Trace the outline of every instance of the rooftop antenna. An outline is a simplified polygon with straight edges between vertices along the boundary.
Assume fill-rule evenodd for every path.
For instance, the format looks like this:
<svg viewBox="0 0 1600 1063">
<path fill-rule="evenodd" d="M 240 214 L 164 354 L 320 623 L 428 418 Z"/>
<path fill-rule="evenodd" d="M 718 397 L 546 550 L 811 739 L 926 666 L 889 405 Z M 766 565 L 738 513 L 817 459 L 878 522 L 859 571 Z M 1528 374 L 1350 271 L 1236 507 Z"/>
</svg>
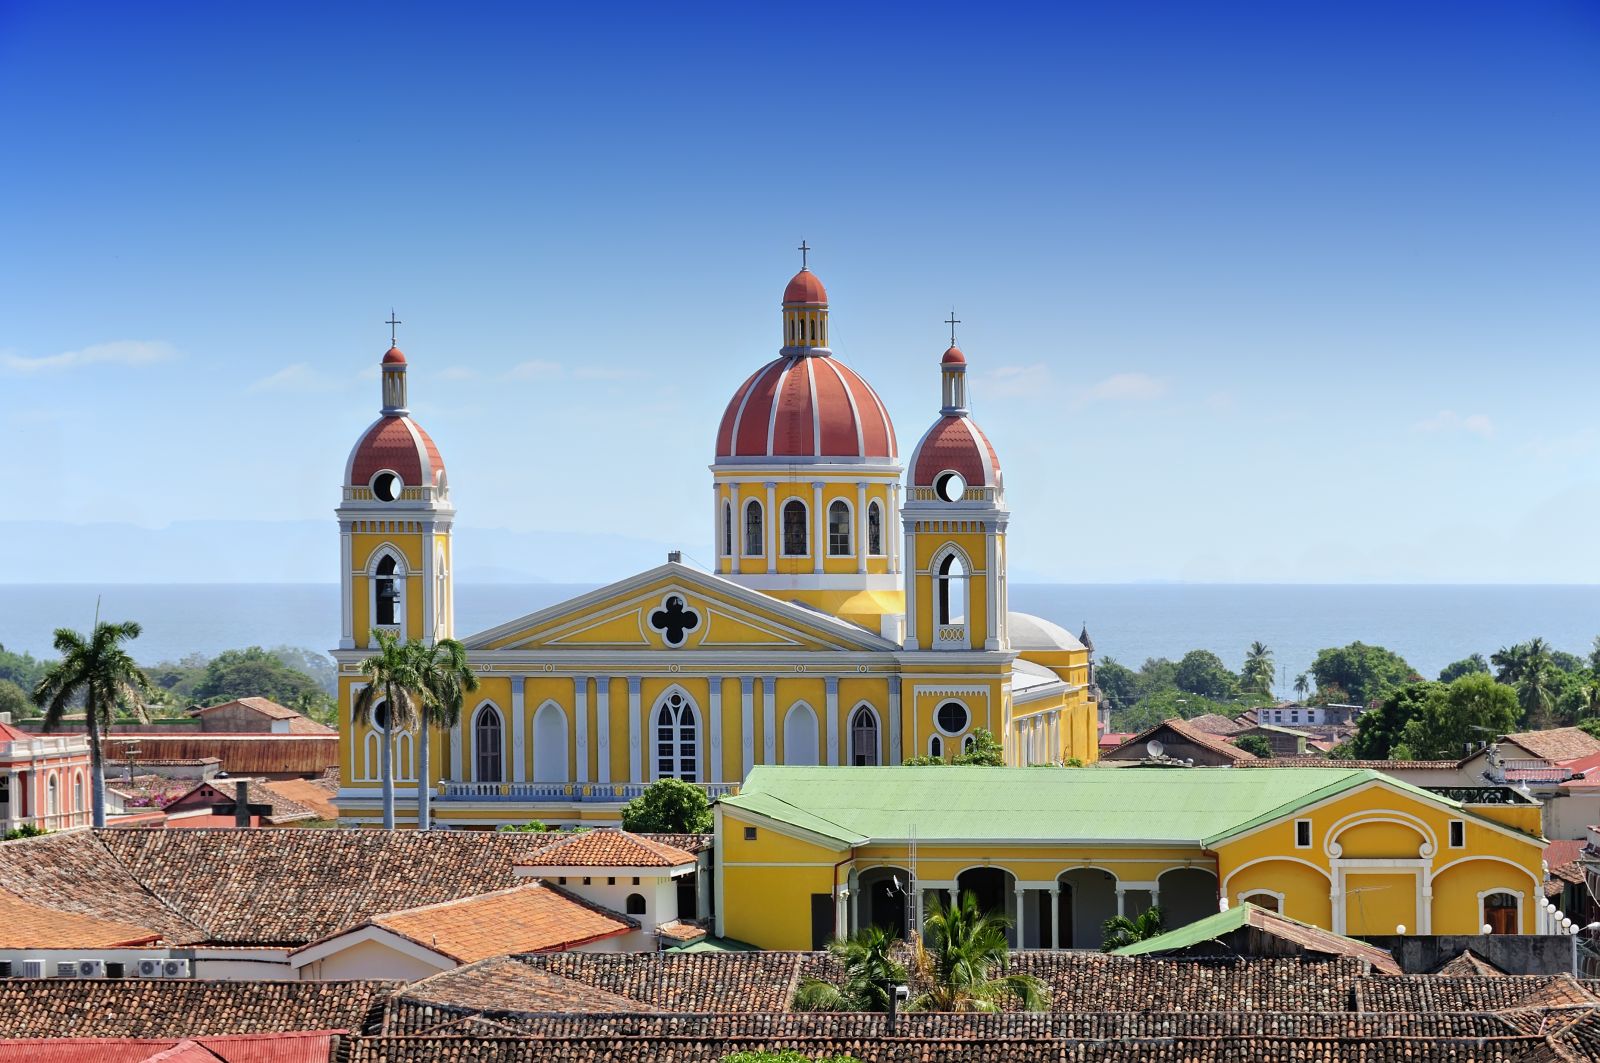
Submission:
<svg viewBox="0 0 1600 1063">
<path fill-rule="evenodd" d="M 390 325 L 391 329 L 391 348 L 397 346 L 396 337 L 396 326 L 404 322 L 398 320 L 392 307 L 391 309 L 391 317 L 385 323 Z"/>
<path fill-rule="evenodd" d="M 956 330 L 955 326 L 961 322 L 955 316 L 955 309 L 952 307 L 950 318 L 946 319 L 946 323 L 951 326 L 951 334 L 950 347 L 956 347 Z"/>
<path fill-rule="evenodd" d="M 808 271 L 808 253 L 810 249 L 804 238 L 801 245 L 797 248 L 802 254 L 802 271 Z"/>
</svg>

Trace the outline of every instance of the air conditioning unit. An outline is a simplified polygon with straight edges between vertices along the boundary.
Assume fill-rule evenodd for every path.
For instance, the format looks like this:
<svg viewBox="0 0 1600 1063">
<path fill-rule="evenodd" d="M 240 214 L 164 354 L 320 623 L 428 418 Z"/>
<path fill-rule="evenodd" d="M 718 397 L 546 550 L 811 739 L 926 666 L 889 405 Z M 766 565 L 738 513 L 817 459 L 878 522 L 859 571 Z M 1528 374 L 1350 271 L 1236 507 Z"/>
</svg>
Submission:
<svg viewBox="0 0 1600 1063">
<path fill-rule="evenodd" d="M 56 965 L 56 977 L 63 978 L 78 978 L 78 965 L 76 961 L 58 961 Z"/>
<path fill-rule="evenodd" d="M 185 959 L 167 959 L 162 962 L 162 977 L 171 978 L 189 978 L 191 973 L 190 961 Z"/>
<path fill-rule="evenodd" d="M 0 961 L 0 978 L 9 978 L 13 977 L 13 963 L 10 961 Z"/>
<path fill-rule="evenodd" d="M 23 962 L 23 977 L 28 978 L 44 978 L 45 962 L 43 959 L 25 959 Z"/>
<path fill-rule="evenodd" d="M 151 958 L 137 960 L 137 976 L 141 978 L 157 978 L 162 977 L 162 967 L 164 960 Z"/>
<path fill-rule="evenodd" d="M 78 960 L 78 978 L 104 978 L 106 974 L 106 961 L 92 957 Z"/>
</svg>

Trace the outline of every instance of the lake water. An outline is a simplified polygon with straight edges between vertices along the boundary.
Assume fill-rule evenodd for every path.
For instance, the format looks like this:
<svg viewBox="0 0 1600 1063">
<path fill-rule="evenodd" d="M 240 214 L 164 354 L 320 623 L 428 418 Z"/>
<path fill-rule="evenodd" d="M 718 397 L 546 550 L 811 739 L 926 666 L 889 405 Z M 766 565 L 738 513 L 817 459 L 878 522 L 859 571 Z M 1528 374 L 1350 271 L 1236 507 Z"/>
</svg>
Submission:
<svg viewBox="0 0 1600 1063">
<path fill-rule="evenodd" d="M 1600 586 L 1188 585 L 1018 585 L 1012 587 L 1012 608 L 1046 617 L 1076 633 L 1086 620 L 1099 653 L 1135 667 L 1148 656 L 1177 657 L 1193 647 L 1211 649 L 1237 669 L 1250 642 L 1260 639 L 1274 650 L 1282 689 L 1307 667 L 1319 648 L 1361 640 L 1395 649 L 1425 676 L 1474 651 L 1487 655 L 1502 646 L 1540 634 L 1557 648 L 1585 655 L 1600 629 Z M 51 631 L 59 625 L 86 630 L 93 620 L 97 592 L 105 619 L 137 619 L 145 627 L 134 656 L 147 663 L 256 644 L 330 648 L 338 642 L 338 587 L 320 584 L 57 585 L 0 585 L 0 646 L 50 656 Z M 563 600 L 591 587 L 559 584 L 465 584 L 457 588 L 457 620 L 460 633 L 479 631 Z"/>
</svg>

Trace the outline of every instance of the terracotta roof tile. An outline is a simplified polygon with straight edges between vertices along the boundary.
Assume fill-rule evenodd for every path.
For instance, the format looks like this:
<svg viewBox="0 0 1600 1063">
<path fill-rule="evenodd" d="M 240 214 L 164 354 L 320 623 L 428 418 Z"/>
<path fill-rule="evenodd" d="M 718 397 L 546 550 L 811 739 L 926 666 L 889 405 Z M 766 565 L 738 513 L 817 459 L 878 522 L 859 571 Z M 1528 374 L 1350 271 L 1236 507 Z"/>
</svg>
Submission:
<svg viewBox="0 0 1600 1063">
<path fill-rule="evenodd" d="M 389 1001 L 385 1029 L 422 1030 L 446 1015 L 453 1017 L 485 1010 L 581 1012 L 635 1012 L 652 1010 L 634 999 L 607 992 L 548 972 L 506 955 L 460 967 L 413 983 Z"/>
<path fill-rule="evenodd" d="M 1190 718 L 1186 722 L 1192 727 L 1208 733 L 1220 736 L 1230 736 L 1248 729 L 1248 725 L 1240 724 L 1235 720 L 1223 715 L 1214 713 L 1208 713 Z"/>
<path fill-rule="evenodd" d="M 1503 977 L 1507 974 L 1500 968 L 1468 948 L 1433 970 L 1433 975 L 1437 977 Z"/>
<path fill-rule="evenodd" d="M 614 828 L 600 828 L 567 836 L 519 862 L 519 866 L 595 867 L 636 867 L 665 868 L 695 863 L 696 858 L 693 854 L 670 845 Z"/>
<path fill-rule="evenodd" d="M 1360 978 L 1355 985 L 1356 1009 L 1362 1011 L 1425 1012 L 1465 1012 L 1494 1011 L 1533 1006 L 1533 1001 L 1600 1004 L 1600 999 L 1566 973 L 1552 976 L 1518 976 L 1438 978 L 1431 975 L 1416 975 Z"/>
<path fill-rule="evenodd" d="M 151 929 L 168 943 L 187 944 L 205 940 L 206 934 L 202 927 L 147 888 L 127 865 L 103 845 L 103 838 L 120 834 L 153 834 L 158 832 L 70 830 L 33 838 L 0 843 L 0 887 L 21 899 L 41 907 Z"/>
<path fill-rule="evenodd" d="M 128 923 L 31 903 L 8 892 L 0 891 L 0 949 L 92 949 L 143 944 L 159 940 L 162 934 L 149 928 Z"/>
<path fill-rule="evenodd" d="M 184 1039 L 76 1038 L 0 1040 L 0 1063 L 214 1063 L 328 1063 L 338 1032 L 322 1031 Z"/>
<path fill-rule="evenodd" d="M 1219 736 L 1192 726 L 1190 722 L 1177 718 L 1171 718 L 1149 728 L 1125 742 L 1119 748 L 1141 745 L 1160 730 L 1168 729 L 1186 740 L 1216 753 L 1227 760 L 1235 762 L 1249 762 L 1257 759 L 1254 755 L 1233 745 Z"/>
<path fill-rule="evenodd" d="M 375 916 L 369 921 L 464 964 L 512 952 L 533 952 L 577 946 L 628 932 L 638 927 L 638 921 L 588 903 L 562 891 L 536 882 L 508 889 Z"/>
<path fill-rule="evenodd" d="M 189 979 L 0 979 L 0 1038 L 87 1037 L 172 1038 L 303 1030 L 364 1030 L 381 1019 L 381 1004 L 400 983 L 373 981 L 218 981 Z"/>
<path fill-rule="evenodd" d="M 1578 727 L 1564 727 L 1544 730 L 1506 734 L 1502 742 L 1512 742 L 1527 750 L 1536 757 L 1555 762 L 1577 759 L 1600 753 L 1600 740 Z"/>
<path fill-rule="evenodd" d="M 262 785 L 273 793 L 311 810 L 318 819 L 332 821 L 338 819 L 338 810 L 335 801 L 339 788 L 338 778 L 300 779 L 268 780 Z"/>
</svg>

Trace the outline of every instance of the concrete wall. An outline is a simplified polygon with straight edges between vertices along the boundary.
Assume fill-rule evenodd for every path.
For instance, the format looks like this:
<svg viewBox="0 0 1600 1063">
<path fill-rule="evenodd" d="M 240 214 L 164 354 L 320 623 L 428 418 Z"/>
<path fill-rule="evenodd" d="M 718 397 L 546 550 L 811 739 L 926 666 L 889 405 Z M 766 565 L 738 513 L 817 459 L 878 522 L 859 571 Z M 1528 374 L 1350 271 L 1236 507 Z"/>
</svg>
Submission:
<svg viewBox="0 0 1600 1063">
<path fill-rule="evenodd" d="M 1510 974 L 1553 974 L 1573 971 L 1574 941 L 1568 935 L 1503 935 L 1393 936 L 1363 936 L 1368 943 L 1389 951 L 1406 973 L 1427 973 L 1468 949 Z"/>
</svg>

